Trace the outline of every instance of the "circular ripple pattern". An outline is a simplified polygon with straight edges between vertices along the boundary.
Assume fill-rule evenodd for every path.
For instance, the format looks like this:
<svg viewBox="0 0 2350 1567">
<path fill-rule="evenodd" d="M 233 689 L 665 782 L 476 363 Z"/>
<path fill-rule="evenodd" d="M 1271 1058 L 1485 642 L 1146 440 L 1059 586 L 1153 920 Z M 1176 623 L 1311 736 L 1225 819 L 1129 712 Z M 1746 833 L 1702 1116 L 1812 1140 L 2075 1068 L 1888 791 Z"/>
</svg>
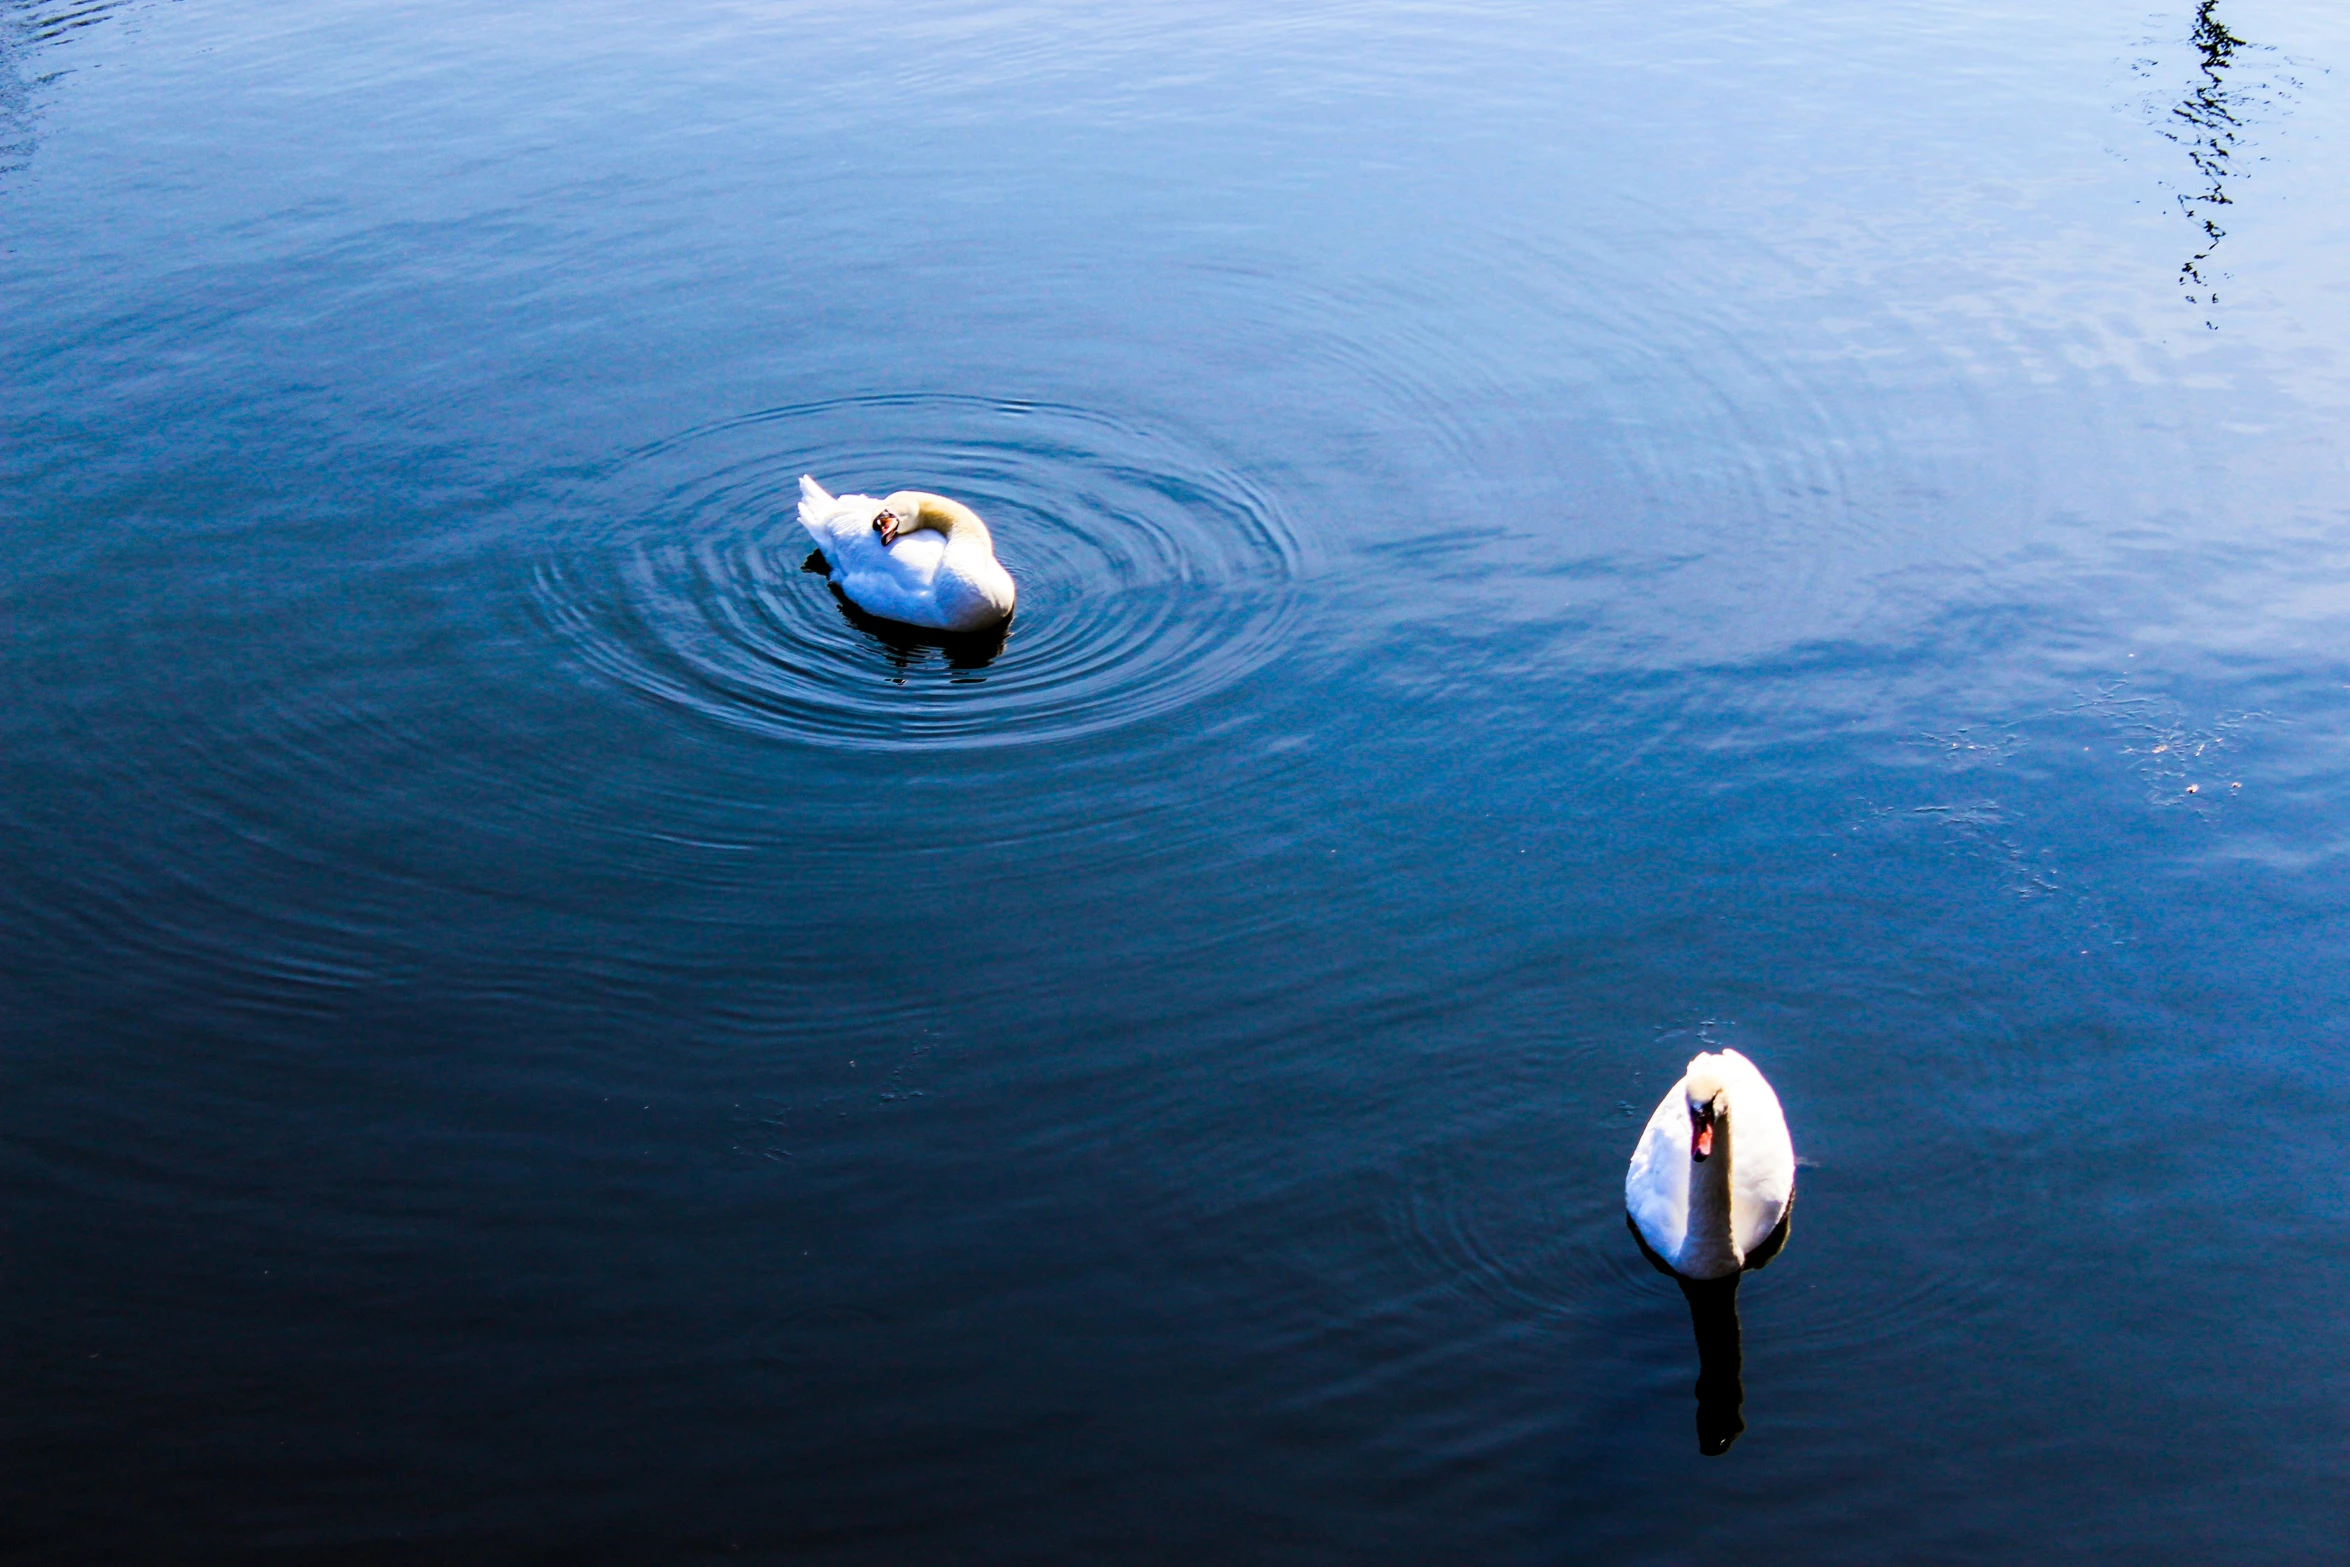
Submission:
<svg viewBox="0 0 2350 1567">
<path fill-rule="evenodd" d="M 1422 1274 L 1503 1314 L 1563 1317 L 1633 1301 L 1663 1282 L 1627 1229 L 1612 1159 L 1601 1180 L 1572 1187 L 1540 1176 L 1543 1148 L 1516 1128 L 1496 1125 L 1475 1145 L 1459 1143 L 1425 1149 L 1407 1166 L 1406 1181 L 1389 1203 L 1389 1229 Z M 1981 1319 L 1995 1307 L 1992 1283 L 1965 1263 L 1967 1247 L 1909 1246 L 1906 1238 L 1879 1248 L 1879 1267 L 1859 1270 L 1809 1261 L 1842 1250 L 1820 1228 L 1835 1215 L 1852 1216 L 1848 1192 L 1822 1192 L 1822 1176 L 1799 1168 L 1794 1218 L 1785 1256 L 1741 1284 L 1750 1301 L 1783 1288 L 1791 1294 L 1770 1328 L 1773 1343 L 1843 1357 L 1868 1348 L 1929 1340 L 1943 1325 Z M 1627 1155 L 1646 1114 L 1625 1124 L 1620 1144 Z"/>
<path fill-rule="evenodd" d="M 864 749 L 964 747 L 1070 738 L 1169 712 L 1258 668 L 1279 649 L 1295 618 L 1294 584 L 1306 560 L 1300 540 L 1267 493 L 1168 436 L 1072 407 L 934 395 L 848 399 L 776 409 L 689 433 L 631 455 L 574 498 L 575 519 L 537 575 L 540 605 L 594 668 L 657 699 L 724 723 L 797 740 Z M 810 545 L 796 521 L 797 480 L 806 472 L 837 493 L 925 489 L 960 498 L 985 516 L 1020 591 L 1020 608 L 1000 649 L 924 642 L 849 613 L 819 574 L 802 570 Z"/>
</svg>

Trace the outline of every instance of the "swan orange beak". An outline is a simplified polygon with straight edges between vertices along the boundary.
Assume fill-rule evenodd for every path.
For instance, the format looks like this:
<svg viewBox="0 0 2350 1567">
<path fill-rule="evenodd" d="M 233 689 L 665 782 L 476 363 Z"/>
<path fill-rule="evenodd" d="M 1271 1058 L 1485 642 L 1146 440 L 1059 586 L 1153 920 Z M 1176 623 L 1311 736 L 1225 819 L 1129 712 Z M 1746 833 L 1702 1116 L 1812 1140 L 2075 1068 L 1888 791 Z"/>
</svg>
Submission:
<svg viewBox="0 0 2350 1567">
<path fill-rule="evenodd" d="M 876 515 L 873 526 L 885 547 L 893 543 L 898 534 L 898 521 L 892 512 L 884 510 Z"/>
<path fill-rule="evenodd" d="M 1691 1156 L 1694 1161 L 1702 1162 L 1711 1155 L 1714 1138 L 1714 1119 L 1710 1109 L 1705 1111 L 1691 1110 Z"/>
</svg>

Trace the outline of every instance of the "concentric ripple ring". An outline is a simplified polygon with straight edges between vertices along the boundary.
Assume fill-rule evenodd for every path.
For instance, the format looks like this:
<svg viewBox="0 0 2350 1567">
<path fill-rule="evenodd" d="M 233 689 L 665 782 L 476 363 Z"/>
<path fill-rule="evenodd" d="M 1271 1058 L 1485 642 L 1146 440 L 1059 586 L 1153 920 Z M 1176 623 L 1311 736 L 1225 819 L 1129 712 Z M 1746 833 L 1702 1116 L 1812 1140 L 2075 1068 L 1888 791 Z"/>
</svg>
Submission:
<svg viewBox="0 0 2350 1567">
<path fill-rule="evenodd" d="M 705 427 L 626 455 L 572 494 L 534 581 L 539 610 L 595 672 L 699 717 L 781 738 L 860 750 L 954 748 L 1069 739 L 1170 712 L 1263 666 L 1293 631 L 1307 547 L 1266 490 L 1165 433 L 1067 405 L 906 393 L 781 407 Z M 929 642 L 856 617 L 804 563 L 810 547 L 794 516 L 801 473 L 840 493 L 920 488 L 960 498 L 985 516 L 1020 591 L 1020 607 L 1000 648 Z"/>
</svg>

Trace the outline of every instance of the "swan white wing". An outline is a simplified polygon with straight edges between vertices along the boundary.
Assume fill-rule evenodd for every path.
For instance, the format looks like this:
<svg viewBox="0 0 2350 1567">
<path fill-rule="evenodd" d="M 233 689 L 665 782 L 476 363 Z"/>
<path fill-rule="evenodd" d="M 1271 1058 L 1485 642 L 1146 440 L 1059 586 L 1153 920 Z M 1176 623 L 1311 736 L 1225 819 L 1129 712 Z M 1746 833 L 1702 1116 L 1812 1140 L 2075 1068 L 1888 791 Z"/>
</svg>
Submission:
<svg viewBox="0 0 2350 1567">
<path fill-rule="evenodd" d="M 949 542 L 935 531 L 910 531 L 886 546 L 871 528 L 871 517 L 880 502 L 863 495 L 830 496 L 812 477 L 802 476 L 798 518 L 831 568 L 830 579 L 851 602 L 872 615 L 915 625 L 944 625 L 938 593 L 940 569 Z"/>
<path fill-rule="evenodd" d="M 828 561 L 835 559 L 834 550 L 851 542 L 855 534 L 870 531 L 871 512 L 879 505 L 872 498 L 854 494 L 836 497 L 829 494 L 810 475 L 801 478 L 801 497 L 797 511 L 798 519 L 818 549 L 825 553 Z"/>
<path fill-rule="evenodd" d="M 1759 1070 L 1737 1051 L 1720 1051 L 1731 1100 L 1732 1224 L 1740 1254 L 1756 1250 L 1784 1217 L 1793 1191 L 1795 1167 L 1791 1140 L 1777 1096 Z M 1688 1222 L 1689 1132 L 1684 1076 L 1666 1092 L 1646 1126 L 1627 1170 L 1626 1209 L 1648 1245 L 1670 1265 L 1680 1266 Z"/>
<path fill-rule="evenodd" d="M 1794 1188 L 1795 1162 L 1790 1134 L 1777 1095 L 1757 1068 L 1734 1049 L 1721 1051 L 1729 1093 L 1734 1156 L 1732 1198 L 1732 1229 L 1741 1254 L 1750 1253 L 1762 1244 L 1784 1216 Z"/>
<path fill-rule="evenodd" d="M 946 541 L 929 532 L 905 536 L 885 548 L 868 529 L 864 537 L 843 547 L 834 560 L 833 579 L 845 596 L 867 613 L 913 625 L 938 626 L 947 623 L 941 618 L 939 569 Z"/>
<path fill-rule="evenodd" d="M 927 586 L 944 551 L 945 539 L 934 533 L 913 531 L 886 546 L 870 524 L 879 502 L 868 496 L 853 494 L 831 497 L 811 478 L 803 477 L 798 519 L 837 576 L 847 574 L 877 574 L 913 589 Z"/>
<path fill-rule="evenodd" d="M 1625 1191 L 1627 1211 L 1647 1244 L 1670 1265 L 1678 1262 L 1686 1235 L 1688 1211 L 1689 1129 L 1682 1080 L 1675 1081 L 1652 1115 L 1638 1143 L 1627 1172 Z"/>
<path fill-rule="evenodd" d="M 1017 597 L 1013 580 L 983 543 L 957 542 L 930 528 L 911 530 L 885 546 L 870 525 L 881 503 L 865 495 L 830 496 L 811 476 L 802 476 L 798 518 L 831 568 L 830 579 L 845 597 L 866 613 L 907 624 L 941 630 L 975 630 L 1002 621 L 1011 614 Z"/>
</svg>

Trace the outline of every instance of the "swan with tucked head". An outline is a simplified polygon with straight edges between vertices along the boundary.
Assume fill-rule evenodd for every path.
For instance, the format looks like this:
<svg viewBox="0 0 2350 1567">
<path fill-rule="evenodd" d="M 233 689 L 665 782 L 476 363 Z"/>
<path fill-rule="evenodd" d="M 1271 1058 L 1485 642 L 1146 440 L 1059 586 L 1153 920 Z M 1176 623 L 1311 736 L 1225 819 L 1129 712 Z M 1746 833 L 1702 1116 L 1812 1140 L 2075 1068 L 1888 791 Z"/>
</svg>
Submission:
<svg viewBox="0 0 2350 1567">
<path fill-rule="evenodd" d="M 1779 1100 L 1758 1069 L 1739 1052 L 1727 1049 L 1692 1058 L 1682 1079 L 1662 1098 L 1632 1156 L 1625 1186 L 1627 1217 L 1646 1250 L 1676 1276 L 1699 1281 L 1732 1278 L 1769 1260 L 1783 1241 L 1794 1188 L 1795 1155 Z"/>
<path fill-rule="evenodd" d="M 900 490 L 882 499 L 861 495 L 830 496 L 812 477 L 802 476 L 798 518 L 825 561 L 830 582 L 852 605 L 876 617 L 920 628 L 959 633 L 989 630 L 1008 621 L 1016 605 L 1016 585 L 994 555 L 992 535 L 977 514 L 959 502 L 926 492 Z"/>
</svg>

